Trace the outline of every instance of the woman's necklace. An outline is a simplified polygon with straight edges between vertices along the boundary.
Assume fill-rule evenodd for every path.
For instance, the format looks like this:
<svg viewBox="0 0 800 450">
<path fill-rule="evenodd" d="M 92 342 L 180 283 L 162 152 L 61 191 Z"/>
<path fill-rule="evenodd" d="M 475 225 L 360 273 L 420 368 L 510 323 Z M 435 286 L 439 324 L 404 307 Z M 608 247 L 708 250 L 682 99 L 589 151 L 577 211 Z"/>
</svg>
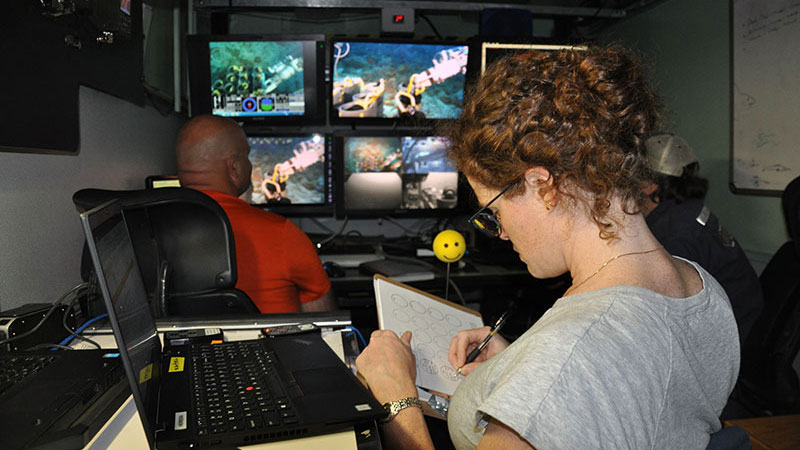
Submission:
<svg viewBox="0 0 800 450">
<path fill-rule="evenodd" d="M 612 262 L 619 258 L 626 256 L 646 254 L 654 252 L 662 248 L 663 247 L 659 246 L 653 249 L 645 251 L 633 252 L 625 253 L 614 256 L 605 261 L 596 271 L 579 283 L 569 288 L 567 292 L 573 291 L 585 283 L 596 275 L 607 266 Z"/>
</svg>

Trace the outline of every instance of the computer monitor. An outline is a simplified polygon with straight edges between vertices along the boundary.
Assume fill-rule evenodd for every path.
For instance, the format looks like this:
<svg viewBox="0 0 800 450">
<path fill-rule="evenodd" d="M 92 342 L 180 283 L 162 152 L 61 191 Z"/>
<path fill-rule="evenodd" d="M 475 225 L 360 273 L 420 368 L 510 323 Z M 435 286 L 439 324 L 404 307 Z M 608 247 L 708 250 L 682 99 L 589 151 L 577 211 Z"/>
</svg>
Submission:
<svg viewBox="0 0 800 450">
<path fill-rule="evenodd" d="M 479 43 L 479 73 L 481 77 L 491 63 L 504 56 L 511 54 L 518 54 L 534 50 L 539 51 L 557 51 L 565 49 L 573 49 L 586 50 L 586 46 L 559 44 L 533 43 L 516 41 L 511 42 L 483 41 Z"/>
<path fill-rule="evenodd" d="M 426 122 L 438 120 L 456 119 L 460 115 L 463 103 L 469 48 L 466 42 L 426 40 L 422 41 L 374 39 L 332 39 L 329 47 L 331 51 L 331 122 Z"/>
<path fill-rule="evenodd" d="M 340 135 L 335 138 L 335 156 L 337 163 L 337 217 L 373 217 L 388 216 L 401 217 L 405 216 L 414 217 L 445 215 L 454 213 L 459 205 L 459 173 L 448 156 L 449 142 L 446 138 L 439 136 L 374 134 L 369 136 L 362 133 L 358 135 Z"/>
<path fill-rule="evenodd" d="M 334 194 L 332 160 L 332 136 L 316 133 L 286 135 L 248 135 L 250 149 L 249 157 L 253 167 L 250 197 L 249 202 L 284 216 L 313 215 L 333 215 Z"/>
<path fill-rule="evenodd" d="M 279 125 L 284 124 L 307 124 L 324 122 L 324 75 L 325 39 L 323 35 L 189 35 L 187 41 L 192 115 L 211 114 L 229 117 L 245 124 Z"/>
</svg>

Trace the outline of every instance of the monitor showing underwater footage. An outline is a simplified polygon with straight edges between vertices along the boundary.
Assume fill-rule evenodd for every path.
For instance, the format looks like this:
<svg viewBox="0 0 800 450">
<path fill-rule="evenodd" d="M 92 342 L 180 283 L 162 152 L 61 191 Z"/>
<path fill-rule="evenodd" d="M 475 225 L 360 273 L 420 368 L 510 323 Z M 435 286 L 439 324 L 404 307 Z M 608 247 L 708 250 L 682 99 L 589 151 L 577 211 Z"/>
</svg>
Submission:
<svg viewBox="0 0 800 450">
<path fill-rule="evenodd" d="M 331 122 L 411 120 L 422 121 L 458 118 L 462 109 L 469 51 L 467 43 L 429 40 L 421 41 L 371 40 L 335 40 L 331 41 Z"/>
<path fill-rule="evenodd" d="M 333 215 L 333 194 L 331 158 L 332 150 L 332 138 L 323 134 L 303 134 L 301 135 L 248 135 L 250 149 L 249 159 L 253 167 L 251 178 L 250 203 L 286 216 L 307 215 Z"/>
<path fill-rule="evenodd" d="M 336 159 L 339 164 L 336 177 L 338 186 L 337 217 L 422 216 L 453 213 L 458 205 L 459 173 L 448 156 L 449 140 L 440 136 L 380 135 L 366 136 L 362 135 L 336 136 Z"/>
<path fill-rule="evenodd" d="M 192 115 L 208 113 L 228 117 L 246 124 L 283 124 L 320 122 L 325 118 L 321 99 L 323 78 L 325 41 L 323 35 L 273 36 L 232 35 L 221 36 L 192 35 L 188 39 Z"/>
</svg>

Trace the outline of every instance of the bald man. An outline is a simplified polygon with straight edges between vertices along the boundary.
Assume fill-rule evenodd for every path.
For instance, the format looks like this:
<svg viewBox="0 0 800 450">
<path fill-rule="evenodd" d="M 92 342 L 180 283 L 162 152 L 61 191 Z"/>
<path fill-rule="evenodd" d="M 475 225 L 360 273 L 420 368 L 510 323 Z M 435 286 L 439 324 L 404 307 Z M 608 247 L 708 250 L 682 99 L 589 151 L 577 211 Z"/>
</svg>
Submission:
<svg viewBox="0 0 800 450">
<path fill-rule="evenodd" d="M 295 225 L 285 218 L 250 205 L 238 197 L 250 187 L 252 166 L 249 160 L 249 145 L 242 129 L 232 120 L 214 115 L 203 115 L 191 119 L 180 129 L 176 144 L 176 158 L 181 186 L 199 190 L 216 200 L 225 211 L 231 224 L 234 236 L 238 277 L 236 287 L 247 293 L 262 313 L 309 312 L 335 309 L 329 281 L 310 239 Z"/>
</svg>

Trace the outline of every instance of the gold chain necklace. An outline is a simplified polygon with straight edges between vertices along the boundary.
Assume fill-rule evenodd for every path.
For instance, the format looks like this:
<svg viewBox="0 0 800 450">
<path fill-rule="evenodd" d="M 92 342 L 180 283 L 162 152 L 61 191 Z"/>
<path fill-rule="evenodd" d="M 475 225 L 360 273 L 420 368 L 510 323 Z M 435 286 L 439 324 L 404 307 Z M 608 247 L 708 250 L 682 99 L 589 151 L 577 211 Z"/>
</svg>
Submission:
<svg viewBox="0 0 800 450">
<path fill-rule="evenodd" d="M 625 253 L 614 256 L 604 262 L 597 270 L 582 281 L 576 285 L 574 285 L 567 290 L 567 292 L 573 291 L 585 283 L 597 274 L 612 262 L 619 258 L 626 256 L 637 255 L 652 253 L 662 248 L 662 246 L 659 246 L 653 249 L 645 251 L 633 252 Z"/>
</svg>

